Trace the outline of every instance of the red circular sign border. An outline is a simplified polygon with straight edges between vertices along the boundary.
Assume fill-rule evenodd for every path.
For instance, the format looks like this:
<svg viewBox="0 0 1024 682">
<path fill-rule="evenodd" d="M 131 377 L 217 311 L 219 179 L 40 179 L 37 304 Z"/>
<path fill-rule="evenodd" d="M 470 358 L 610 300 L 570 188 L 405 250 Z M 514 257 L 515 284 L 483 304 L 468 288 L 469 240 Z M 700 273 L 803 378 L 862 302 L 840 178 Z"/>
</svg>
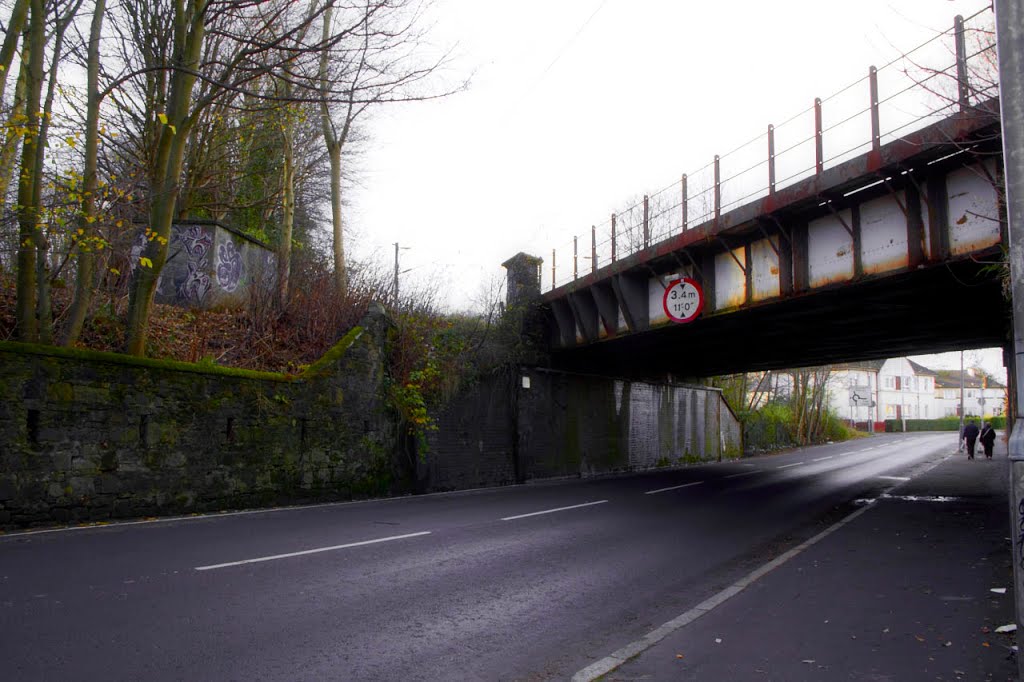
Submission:
<svg viewBox="0 0 1024 682">
<path fill-rule="evenodd" d="M 663 296 L 663 310 L 670 320 L 678 324 L 686 324 L 694 321 L 702 312 L 704 305 L 704 293 L 702 288 L 697 281 L 689 277 L 683 277 L 672 281 L 666 286 Z M 692 285 L 697 291 L 699 298 L 697 309 L 692 316 L 685 318 L 680 318 L 676 317 L 669 311 L 667 303 L 669 293 L 673 287 L 680 283 Z"/>
</svg>

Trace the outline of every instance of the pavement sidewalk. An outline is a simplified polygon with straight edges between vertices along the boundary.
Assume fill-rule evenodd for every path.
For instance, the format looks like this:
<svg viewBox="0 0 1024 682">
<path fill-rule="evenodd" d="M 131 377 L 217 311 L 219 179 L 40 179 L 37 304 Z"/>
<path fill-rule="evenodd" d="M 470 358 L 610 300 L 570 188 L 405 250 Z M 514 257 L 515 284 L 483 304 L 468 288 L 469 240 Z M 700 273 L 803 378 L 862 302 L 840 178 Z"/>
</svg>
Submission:
<svg viewBox="0 0 1024 682">
<path fill-rule="evenodd" d="M 859 516 L 731 597 L 601 678 L 607 680 L 807 681 L 811 680 L 1017 680 L 1016 661 L 1010 653 L 1014 635 L 996 634 L 997 627 L 1014 622 L 1006 446 L 999 442 L 994 460 L 967 460 L 965 455 L 952 455 L 932 469 L 896 487 Z M 1007 588 L 1003 595 L 991 588 Z"/>
</svg>

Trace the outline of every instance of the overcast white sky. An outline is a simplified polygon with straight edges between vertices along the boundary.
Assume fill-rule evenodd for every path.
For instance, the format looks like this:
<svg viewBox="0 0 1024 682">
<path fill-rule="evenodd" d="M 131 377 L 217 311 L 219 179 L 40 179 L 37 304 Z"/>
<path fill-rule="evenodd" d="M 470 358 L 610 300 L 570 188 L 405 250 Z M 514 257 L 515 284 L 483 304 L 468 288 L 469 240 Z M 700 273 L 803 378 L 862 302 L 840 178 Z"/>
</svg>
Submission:
<svg viewBox="0 0 1024 682">
<path fill-rule="evenodd" d="M 968 16 L 987 6 L 982 0 L 808 0 L 695 2 L 682 0 L 434 0 L 431 39 L 436 45 L 456 45 L 453 80 L 473 74 L 468 90 L 440 101 L 396 106 L 375 115 L 367 131 L 372 138 L 361 159 L 361 185 L 351 191 L 354 255 L 390 263 L 396 240 L 402 247 L 403 289 L 425 282 L 441 283 L 452 308 L 468 308 L 490 281 L 505 277 L 500 263 L 521 250 L 550 260 L 551 249 L 571 243 L 573 234 L 589 236 L 590 228 L 639 195 L 662 188 L 746 140 L 865 75 L 870 64 L 880 65 L 951 26 L 956 13 Z"/>
</svg>

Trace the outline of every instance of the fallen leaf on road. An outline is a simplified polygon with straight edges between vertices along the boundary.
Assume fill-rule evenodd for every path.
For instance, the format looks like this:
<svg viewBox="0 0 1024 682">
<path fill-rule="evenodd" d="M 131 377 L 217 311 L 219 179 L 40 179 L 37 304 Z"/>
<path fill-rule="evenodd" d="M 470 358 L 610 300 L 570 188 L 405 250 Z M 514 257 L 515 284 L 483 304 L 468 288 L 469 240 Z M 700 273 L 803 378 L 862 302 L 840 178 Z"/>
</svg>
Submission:
<svg viewBox="0 0 1024 682">
<path fill-rule="evenodd" d="M 716 644 L 718 644 L 722 643 L 722 639 L 720 638 L 716 638 L 715 641 Z"/>
<path fill-rule="evenodd" d="M 804 659 L 802 662 L 802 663 L 807 664 L 813 664 L 816 662 L 815 659 Z"/>
<path fill-rule="evenodd" d="M 986 634 L 991 632 L 990 628 L 988 626 L 984 626 L 981 628 L 981 632 Z"/>
<path fill-rule="evenodd" d="M 1005 594 L 1007 590 L 1007 588 L 991 588 L 990 591 L 997 594 Z"/>
<path fill-rule="evenodd" d="M 1018 626 L 1014 623 L 1009 624 L 1005 625 L 996 628 L 995 633 L 1006 633 L 1015 632 Z"/>
<path fill-rule="evenodd" d="M 915 639 L 920 642 L 925 642 L 925 638 L 919 635 L 915 635 Z"/>
<path fill-rule="evenodd" d="M 982 645 L 983 647 L 990 648 L 990 644 L 987 642 L 983 642 Z"/>
<path fill-rule="evenodd" d="M 885 628 L 884 630 L 883 628 L 883 633 L 888 633 L 890 631 L 889 628 Z"/>
<path fill-rule="evenodd" d="M 948 641 L 944 643 L 943 646 L 947 647 L 951 647 L 952 646 L 952 642 L 950 641 Z"/>
<path fill-rule="evenodd" d="M 676 654 L 676 658 L 679 659 L 683 659 L 684 657 L 684 655 L 680 654 Z"/>
</svg>

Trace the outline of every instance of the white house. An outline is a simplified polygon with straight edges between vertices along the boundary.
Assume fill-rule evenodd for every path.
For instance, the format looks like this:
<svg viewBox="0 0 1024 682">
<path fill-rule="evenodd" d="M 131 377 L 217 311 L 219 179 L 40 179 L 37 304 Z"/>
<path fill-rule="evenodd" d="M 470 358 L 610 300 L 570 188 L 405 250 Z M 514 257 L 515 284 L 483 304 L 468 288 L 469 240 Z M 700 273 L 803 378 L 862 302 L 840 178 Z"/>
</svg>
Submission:
<svg viewBox="0 0 1024 682">
<path fill-rule="evenodd" d="M 997 416 L 1005 414 L 1006 404 L 1006 388 L 1003 384 L 980 371 L 972 368 L 965 370 L 963 378 L 964 400 L 967 416 Z M 938 370 L 935 391 L 935 400 L 941 416 L 959 416 L 961 377 L 959 370 Z"/>
<path fill-rule="evenodd" d="M 941 416 L 935 402 L 935 388 L 936 372 L 906 358 L 893 358 L 886 360 L 844 364 L 835 366 L 830 383 L 830 406 L 838 416 L 857 422 L 875 421 L 880 422 L 889 419 L 928 419 Z"/>
</svg>

